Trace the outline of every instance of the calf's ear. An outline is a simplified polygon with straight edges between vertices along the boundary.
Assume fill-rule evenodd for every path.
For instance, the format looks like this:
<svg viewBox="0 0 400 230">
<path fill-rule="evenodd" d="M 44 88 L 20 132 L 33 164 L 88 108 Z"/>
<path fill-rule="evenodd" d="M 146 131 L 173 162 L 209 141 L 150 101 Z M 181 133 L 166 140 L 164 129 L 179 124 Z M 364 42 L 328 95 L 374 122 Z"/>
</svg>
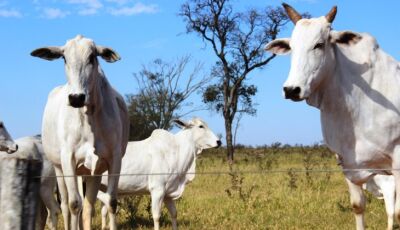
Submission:
<svg viewBox="0 0 400 230">
<path fill-rule="evenodd" d="M 333 43 L 345 45 L 354 45 L 358 43 L 362 38 L 362 36 L 358 33 L 357 33 L 350 31 L 331 31 L 330 34 L 330 41 Z"/>
<path fill-rule="evenodd" d="M 191 126 L 191 125 L 179 119 L 174 119 L 173 122 L 178 126 L 181 128 L 190 128 Z"/>
<path fill-rule="evenodd" d="M 39 48 L 34 50 L 31 52 L 31 56 L 38 57 L 46 60 L 50 60 L 51 61 L 59 58 L 63 56 L 63 52 L 62 48 L 58 47 L 42 47 L 44 48 Z"/>
<path fill-rule="evenodd" d="M 97 46 L 96 48 L 97 50 L 97 54 L 100 56 L 106 61 L 110 63 L 116 62 L 117 61 L 121 59 L 121 58 L 118 53 L 113 50 L 113 49 L 106 47 L 101 46 Z"/>
<path fill-rule="evenodd" d="M 290 40 L 289 38 L 285 38 L 281 39 L 276 39 L 268 43 L 264 48 L 264 50 L 271 52 L 278 55 L 285 55 L 289 53 L 290 53 L 291 49 L 289 44 Z"/>
</svg>

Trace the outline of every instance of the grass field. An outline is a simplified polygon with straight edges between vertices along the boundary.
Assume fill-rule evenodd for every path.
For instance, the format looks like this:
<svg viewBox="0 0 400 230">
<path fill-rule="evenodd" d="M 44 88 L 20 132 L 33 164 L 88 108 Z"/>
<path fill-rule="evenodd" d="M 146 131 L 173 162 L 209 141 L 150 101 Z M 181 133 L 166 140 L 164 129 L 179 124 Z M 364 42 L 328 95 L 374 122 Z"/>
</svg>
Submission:
<svg viewBox="0 0 400 230">
<path fill-rule="evenodd" d="M 197 162 L 196 172 L 203 172 L 232 171 L 232 174 L 214 175 L 197 175 L 193 183 L 188 185 L 182 198 L 177 202 L 178 216 L 178 225 L 180 229 L 327 229 L 355 229 L 355 223 L 343 174 L 339 172 L 301 173 L 294 171 L 298 169 L 338 169 L 334 155 L 324 147 L 281 147 L 275 144 L 275 147 L 261 148 L 246 148 L 238 149 L 235 156 L 235 164 L 231 170 L 226 162 L 224 149 L 214 149 L 203 152 Z M 121 199 L 118 214 L 119 229 L 152 229 L 153 225 L 149 207 L 149 196 Z M 386 229 L 386 217 L 383 201 L 375 199 L 372 195 L 367 194 L 367 204 L 366 219 L 367 229 Z M 162 229 L 170 229 L 172 223 L 164 206 L 161 221 Z M 100 229 L 100 209 L 97 205 L 95 221 L 95 229 Z M 288 171 L 277 173 L 268 173 L 268 170 L 284 169 Z M 263 171 L 267 173 L 238 173 L 238 171 Z"/>
</svg>

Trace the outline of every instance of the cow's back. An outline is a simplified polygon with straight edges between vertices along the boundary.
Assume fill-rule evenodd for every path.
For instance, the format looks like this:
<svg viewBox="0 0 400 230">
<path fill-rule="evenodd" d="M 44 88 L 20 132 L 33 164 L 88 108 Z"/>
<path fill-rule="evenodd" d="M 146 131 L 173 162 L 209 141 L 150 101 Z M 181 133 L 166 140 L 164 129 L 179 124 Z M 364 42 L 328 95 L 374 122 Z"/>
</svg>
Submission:
<svg viewBox="0 0 400 230">
<path fill-rule="evenodd" d="M 171 154 L 174 150 L 172 148 L 176 148 L 174 135 L 167 131 L 159 129 L 158 130 L 154 130 L 150 137 L 144 140 L 129 142 L 126 149 L 126 152 L 122 160 L 121 175 L 118 187 L 121 194 L 132 192 L 137 193 L 147 193 L 149 188 L 152 186 L 166 184 L 169 176 L 164 174 L 169 172 L 172 170 L 170 162 L 171 160 Z M 101 183 L 105 184 L 107 183 L 104 178 Z"/>
</svg>

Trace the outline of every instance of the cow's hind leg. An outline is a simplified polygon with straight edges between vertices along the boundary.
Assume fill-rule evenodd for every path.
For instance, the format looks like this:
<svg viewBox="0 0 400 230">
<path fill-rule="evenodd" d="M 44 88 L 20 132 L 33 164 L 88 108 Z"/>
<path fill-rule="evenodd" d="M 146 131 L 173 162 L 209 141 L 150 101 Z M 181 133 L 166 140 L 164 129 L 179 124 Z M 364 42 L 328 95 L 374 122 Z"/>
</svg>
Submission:
<svg viewBox="0 0 400 230">
<path fill-rule="evenodd" d="M 54 193 L 56 185 L 56 179 L 51 177 L 47 177 L 49 178 L 44 178 L 41 184 L 40 192 L 40 196 L 45 205 L 46 206 L 48 215 L 47 216 L 47 225 L 49 229 L 54 230 L 52 229 L 57 229 L 57 217 L 60 210 L 59 204 L 57 202 L 55 198 Z"/>
<path fill-rule="evenodd" d="M 164 201 L 169 212 L 171 217 L 172 227 L 173 230 L 177 230 L 177 210 L 175 205 L 175 201 L 173 199 L 169 198 L 165 198 Z"/>
<path fill-rule="evenodd" d="M 400 170 L 399 172 L 400 167 L 392 167 L 397 170 L 393 170 L 393 175 L 395 178 L 395 199 L 395 214 L 396 220 L 399 224 L 400 222 Z"/>
<path fill-rule="evenodd" d="M 397 146 L 395 149 L 392 159 L 392 173 L 394 177 L 395 183 L 395 217 L 397 222 L 400 223 L 400 146 Z"/>
<path fill-rule="evenodd" d="M 86 191 L 84 201 L 82 217 L 83 219 L 83 229 L 86 230 L 90 230 L 91 228 L 92 222 L 92 218 L 94 214 L 95 208 L 94 210 L 94 206 L 96 199 L 97 195 L 100 185 L 101 180 L 101 176 L 94 176 L 92 177 L 87 177 L 85 178 L 86 186 Z"/>
<path fill-rule="evenodd" d="M 101 228 L 102 230 L 106 230 L 107 228 L 107 218 L 108 210 L 106 206 L 104 205 L 103 204 L 101 211 L 101 217 L 102 215 L 101 222 L 102 220 Z"/>
<path fill-rule="evenodd" d="M 102 222 L 102 226 L 101 229 L 103 230 L 107 229 L 107 219 L 108 209 L 105 204 L 108 200 L 108 195 L 105 193 L 101 191 L 99 191 L 97 197 L 102 203 L 103 204 L 102 207 L 101 213 L 102 219 L 101 217 Z"/>
<path fill-rule="evenodd" d="M 382 189 L 382 192 L 384 199 L 386 211 L 388 218 L 387 228 L 388 230 L 392 230 L 393 228 L 394 221 L 395 205 L 395 185 L 391 183 L 386 183 L 384 189 Z"/>
<path fill-rule="evenodd" d="M 365 204 L 365 197 L 361 186 L 357 185 L 353 183 L 348 179 L 346 177 L 346 181 L 348 185 L 350 194 L 350 199 L 353 210 L 354 215 L 355 213 L 356 225 L 356 229 L 359 230 L 364 230 L 365 228 L 364 218 Z"/>
</svg>

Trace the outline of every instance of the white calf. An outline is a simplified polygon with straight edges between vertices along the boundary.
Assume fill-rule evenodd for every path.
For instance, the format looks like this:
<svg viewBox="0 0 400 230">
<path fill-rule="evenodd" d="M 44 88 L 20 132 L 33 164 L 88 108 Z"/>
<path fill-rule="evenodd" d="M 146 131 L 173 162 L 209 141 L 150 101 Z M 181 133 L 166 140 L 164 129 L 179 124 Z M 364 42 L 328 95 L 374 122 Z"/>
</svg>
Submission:
<svg viewBox="0 0 400 230">
<path fill-rule="evenodd" d="M 121 176 L 118 188 L 118 195 L 124 195 L 143 194 L 150 193 L 152 202 L 151 204 L 154 223 L 154 229 L 158 230 L 162 202 L 164 201 L 172 219 L 172 225 L 173 229 L 177 229 L 177 213 L 174 200 L 178 199 L 183 193 L 186 184 L 194 179 L 196 157 L 204 149 L 221 146 L 221 142 L 217 136 L 208 128 L 207 124 L 199 119 L 196 118 L 187 123 L 179 120 L 174 121 L 184 129 L 175 134 L 169 132 L 164 130 L 154 130 L 150 137 L 142 141 L 129 142 L 125 156 L 122 162 L 121 174 L 134 174 L 127 176 Z M 102 215 L 102 228 L 106 228 L 106 220 L 107 210 L 103 206 Z M 99 192 L 98 198 L 103 202 L 106 201 L 103 192 Z M 107 181 L 103 179 L 102 184 L 107 185 Z M 110 218 L 111 222 L 115 218 Z M 111 212 L 110 215 L 115 215 Z"/>
</svg>

